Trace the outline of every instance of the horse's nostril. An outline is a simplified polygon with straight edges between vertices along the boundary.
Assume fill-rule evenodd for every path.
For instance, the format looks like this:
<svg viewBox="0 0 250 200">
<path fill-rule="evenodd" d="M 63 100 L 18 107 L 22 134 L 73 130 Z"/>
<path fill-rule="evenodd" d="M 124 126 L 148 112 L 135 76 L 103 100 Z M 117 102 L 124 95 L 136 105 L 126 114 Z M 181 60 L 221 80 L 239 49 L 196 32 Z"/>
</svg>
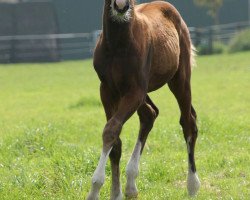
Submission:
<svg viewBox="0 0 250 200">
<path fill-rule="evenodd" d="M 130 6 L 128 0 L 126 3 L 124 7 L 122 8 L 117 5 L 116 0 L 114 3 L 114 7 L 116 11 L 120 13 L 124 13 L 128 10 Z"/>
<path fill-rule="evenodd" d="M 124 9 L 128 10 L 130 6 L 128 2 L 127 3 Z"/>
</svg>

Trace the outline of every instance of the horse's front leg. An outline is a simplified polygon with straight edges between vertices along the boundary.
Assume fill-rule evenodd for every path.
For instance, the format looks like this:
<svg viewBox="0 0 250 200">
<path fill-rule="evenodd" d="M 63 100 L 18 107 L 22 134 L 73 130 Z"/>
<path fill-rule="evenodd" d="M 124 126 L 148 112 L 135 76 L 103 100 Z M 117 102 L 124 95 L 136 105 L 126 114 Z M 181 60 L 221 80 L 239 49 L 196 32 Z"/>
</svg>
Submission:
<svg viewBox="0 0 250 200">
<path fill-rule="evenodd" d="M 115 142 L 109 155 L 111 163 L 112 178 L 111 197 L 112 200 L 118 199 L 122 199 L 122 190 L 120 182 L 120 167 L 119 169 L 121 155 L 122 151 L 122 142 L 119 137 L 116 142 Z M 114 98 L 112 93 L 106 85 L 102 84 L 101 85 L 100 91 L 102 103 L 104 108 L 107 120 L 108 121 L 110 120 L 115 113 L 117 109 L 117 104 L 118 102 L 116 98 Z"/>
<path fill-rule="evenodd" d="M 119 151 L 119 140 L 120 142 L 119 136 L 123 125 L 133 114 L 138 108 L 144 100 L 145 94 L 140 90 L 133 90 L 121 98 L 118 104 L 117 109 L 113 116 L 109 119 L 104 129 L 103 134 L 103 148 L 100 160 L 92 178 L 92 186 L 91 190 L 87 199 L 90 200 L 94 200 L 99 198 L 99 193 L 101 188 L 104 183 L 105 177 L 105 168 L 109 155 L 111 159 L 112 173 L 113 176 L 112 181 L 112 193 L 111 198 L 112 200 L 116 199 L 117 200 L 122 198 L 121 191 L 120 187 L 117 187 L 117 182 L 119 182 L 119 174 L 114 170 L 119 168 L 119 164 L 121 149 L 121 147 Z M 116 149 L 118 144 L 118 150 Z"/>
</svg>

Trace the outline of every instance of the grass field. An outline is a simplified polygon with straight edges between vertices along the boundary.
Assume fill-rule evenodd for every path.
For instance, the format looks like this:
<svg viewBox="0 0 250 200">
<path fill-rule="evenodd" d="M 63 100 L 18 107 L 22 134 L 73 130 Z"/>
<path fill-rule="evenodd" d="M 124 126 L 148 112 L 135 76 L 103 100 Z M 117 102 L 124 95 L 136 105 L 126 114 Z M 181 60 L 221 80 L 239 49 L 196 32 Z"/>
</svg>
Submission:
<svg viewBox="0 0 250 200">
<path fill-rule="evenodd" d="M 84 61 L 67 62 L 48 64 L 30 64 L 0 65 L 0 200 L 23 199 L 85 199 L 90 186 L 91 177 L 99 159 L 102 143 L 101 136 L 105 121 L 105 116 L 99 98 L 99 82 L 92 66 L 92 60 Z M 250 199 L 250 193 L 250 52 L 239 54 L 203 57 L 198 58 L 198 66 L 193 72 L 192 82 L 193 92 L 193 102 L 198 114 L 199 137 L 197 143 L 196 153 L 197 167 L 202 185 L 197 199 Z M 175 99 L 166 86 L 158 91 L 150 95 L 160 110 L 160 114 L 150 135 L 140 163 L 140 175 L 137 181 L 140 194 L 138 199 L 142 200 L 163 199 L 188 199 L 186 188 L 187 163 L 186 148 L 179 122 L 179 111 Z M 123 141 L 123 153 L 121 161 L 121 177 L 123 188 L 125 184 L 125 167 L 135 144 L 138 130 L 138 120 L 135 114 L 124 127 L 121 137 Z M 106 182 L 101 192 L 101 200 L 109 199 L 111 175 L 109 163 L 106 172 Z"/>
</svg>

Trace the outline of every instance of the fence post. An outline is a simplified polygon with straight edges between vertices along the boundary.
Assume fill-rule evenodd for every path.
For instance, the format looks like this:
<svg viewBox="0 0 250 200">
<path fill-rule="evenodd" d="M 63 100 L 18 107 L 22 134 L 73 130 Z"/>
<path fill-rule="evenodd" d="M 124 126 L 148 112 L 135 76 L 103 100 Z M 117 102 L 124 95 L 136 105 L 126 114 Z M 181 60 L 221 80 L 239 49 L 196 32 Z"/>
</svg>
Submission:
<svg viewBox="0 0 250 200">
<path fill-rule="evenodd" d="M 199 28 L 194 28 L 195 42 L 194 43 L 196 47 L 200 45 L 201 41 L 201 32 Z"/>
</svg>

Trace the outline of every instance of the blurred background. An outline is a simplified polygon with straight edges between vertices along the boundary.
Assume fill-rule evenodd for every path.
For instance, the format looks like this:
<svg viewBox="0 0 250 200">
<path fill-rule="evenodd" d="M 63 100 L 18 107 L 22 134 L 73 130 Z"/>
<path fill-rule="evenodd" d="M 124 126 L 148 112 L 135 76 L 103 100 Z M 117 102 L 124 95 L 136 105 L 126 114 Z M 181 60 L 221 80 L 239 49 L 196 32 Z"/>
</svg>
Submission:
<svg viewBox="0 0 250 200">
<path fill-rule="evenodd" d="M 71 60 L 88 58 L 92 56 L 94 47 L 102 26 L 102 9 L 104 1 L 98 0 L 0 0 L 0 63 L 33 62 L 52 62 L 64 60 Z M 193 42 L 198 50 L 199 54 L 211 54 L 238 51 L 250 49 L 250 34 L 247 30 L 250 25 L 250 0 L 217 0 L 213 1 L 207 0 L 190 0 L 186 1 L 174 0 L 169 0 L 169 2 L 175 5 L 189 26 Z M 151 0 L 137 0 L 138 3 L 148 2 Z"/>
</svg>

